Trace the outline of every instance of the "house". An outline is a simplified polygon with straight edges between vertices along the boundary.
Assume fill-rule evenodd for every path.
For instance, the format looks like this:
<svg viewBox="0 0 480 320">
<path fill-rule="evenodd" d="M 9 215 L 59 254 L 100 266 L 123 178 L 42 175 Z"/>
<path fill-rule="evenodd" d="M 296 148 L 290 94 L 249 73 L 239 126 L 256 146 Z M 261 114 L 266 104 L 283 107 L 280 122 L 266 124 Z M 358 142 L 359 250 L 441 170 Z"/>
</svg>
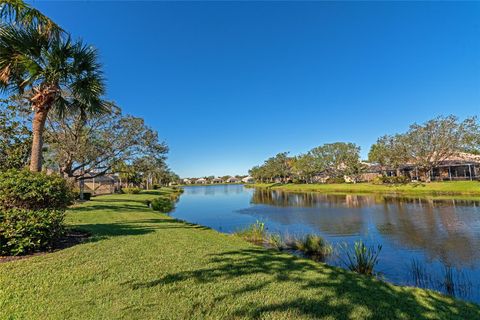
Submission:
<svg viewBox="0 0 480 320">
<path fill-rule="evenodd" d="M 198 178 L 200 179 L 197 179 L 195 183 L 198 184 L 206 184 L 208 183 L 207 179 L 203 178 Z"/>
<path fill-rule="evenodd" d="M 186 178 L 181 181 L 185 184 L 192 184 L 192 181 L 190 179 Z"/>
<path fill-rule="evenodd" d="M 226 182 L 229 183 L 238 183 L 240 180 L 234 177 L 231 177 L 227 179 Z"/>
<path fill-rule="evenodd" d="M 480 179 L 480 155 L 479 155 L 460 152 L 441 161 L 429 172 L 412 164 L 405 164 L 400 166 L 399 170 L 387 169 L 383 172 L 388 176 L 395 176 L 399 174 L 408 177 L 412 180 L 423 181 L 427 180 L 428 176 L 433 181 L 471 180 L 476 180 Z"/>
<path fill-rule="evenodd" d="M 255 181 L 253 177 L 249 176 L 245 177 L 242 179 L 243 184 L 244 183 L 254 183 L 254 181 Z"/>
<path fill-rule="evenodd" d="M 223 180 L 220 178 L 214 178 L 213 180 L 212 178 L 212 183 L 214 184 L 218 184 L 223 183 Z"/>
<path fill-rule="evenodd" d="M 84 192 L 90 193 L 93 195 L 112 194 L 120 189 L 120 185 L 118 176 L 113 174 L 109 174 L 95 177 L 93 173 L 85 176 L 86 178 L 79 181 L 83 184 Z"/>
</svg>

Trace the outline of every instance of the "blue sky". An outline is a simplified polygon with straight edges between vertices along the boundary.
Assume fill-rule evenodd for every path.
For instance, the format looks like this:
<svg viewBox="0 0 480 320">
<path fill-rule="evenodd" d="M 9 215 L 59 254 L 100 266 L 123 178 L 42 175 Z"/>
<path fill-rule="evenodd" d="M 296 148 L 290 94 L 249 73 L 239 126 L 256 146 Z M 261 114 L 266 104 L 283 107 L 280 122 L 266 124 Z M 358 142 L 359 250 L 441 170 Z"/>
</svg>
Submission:
<svg viewBox="0 0 480 320">
<path fill-rule="evenodd" d="M 36 2 L 31 2 L 72 34 L 99 48 L 108 82 L 108 97 L 118 103 L 126 113 L 144 117 L 149 125 L 157 130 L 170 147 L 169 166 L 183 177 L 246 173 L 250 167 L 279 152 L 286 151 L 297 154 L 324 143 L 340 141 L 356 142 L 365 158 L 370 146 L 380 135 L 404 131 L 411 122 L 422 122 L 438 115 L 454 114 L 461 117 L 480 114 L 480 2 L 435 3 L 427 2 L 118 2 Z"/>
</svg>

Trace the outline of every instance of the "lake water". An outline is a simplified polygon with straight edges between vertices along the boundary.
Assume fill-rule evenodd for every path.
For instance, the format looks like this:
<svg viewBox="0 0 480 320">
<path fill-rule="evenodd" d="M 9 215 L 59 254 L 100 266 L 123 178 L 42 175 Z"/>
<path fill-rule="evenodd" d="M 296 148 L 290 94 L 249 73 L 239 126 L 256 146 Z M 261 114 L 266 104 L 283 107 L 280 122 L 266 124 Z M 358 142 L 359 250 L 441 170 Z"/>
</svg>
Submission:
<svg viewBox="0 0 480 320">
<path fill-rule="evenodd" d="M 241 185 L 220 185 L 216 186 L 198 186 L 186 187 L 172 216 L 191 222 L 207 226 L 222 232 L 230 233 L 250 225 L 258 220 L 264 222 L 269 232 L 279 233 L 286 236 L 299 236 L 311 233 L 321 235 L 333 245 L 337 253 L 331 256 L 326 262 L 333 265 L 342 266 L 342 247 L 350 245 L 360 239 L 370 245 L 382 245 L 379 262 L 376 268 L 382 278 L 397 284 L 426 287 L 452 294 L 463 299 L 480 302 L 480 201 L 460 200 L 435 200 L 424 198 L 402 198 L 390 196 L 368 195 L 335 195 L 315 193 L 287 193 L 275 190 L 255 189 L 245 188 Z"/>
</svg>

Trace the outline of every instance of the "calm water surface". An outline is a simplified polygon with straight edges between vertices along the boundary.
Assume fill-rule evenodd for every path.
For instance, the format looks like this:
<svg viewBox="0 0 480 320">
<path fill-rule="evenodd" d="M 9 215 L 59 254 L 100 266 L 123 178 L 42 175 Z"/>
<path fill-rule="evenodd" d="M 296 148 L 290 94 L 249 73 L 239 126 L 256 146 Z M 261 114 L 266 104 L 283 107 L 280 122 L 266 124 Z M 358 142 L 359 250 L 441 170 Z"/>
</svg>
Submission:
<svg viewBox="0 0 480 320">
<path fill-rule="evenodd" d="M 319 234 L 333 244 L 337 253 L 327 260 L 329 264 L 342 266 L 342 245 L 351 245 L 357 240 L 361 239 L 369 244 L 383 245 L 377 270 L 385 279 L 398 284 L 422 286 L 444 292 L 448 291 L 458 297 L 480 303 L 480 201 L 458 200 L 435 200 L 372 195 L 334 195 L 314 193 L 287 193 L 275 190 L 248 189 L 241 185 L 185 186 L 185 191 L 171 216 L 207 226 L 222 232 L 230 233 L 250 225 L 258 220 L 263 221 L 269 231 L 286 235 L 300 236 L 310 233 Z"/>
</svg>

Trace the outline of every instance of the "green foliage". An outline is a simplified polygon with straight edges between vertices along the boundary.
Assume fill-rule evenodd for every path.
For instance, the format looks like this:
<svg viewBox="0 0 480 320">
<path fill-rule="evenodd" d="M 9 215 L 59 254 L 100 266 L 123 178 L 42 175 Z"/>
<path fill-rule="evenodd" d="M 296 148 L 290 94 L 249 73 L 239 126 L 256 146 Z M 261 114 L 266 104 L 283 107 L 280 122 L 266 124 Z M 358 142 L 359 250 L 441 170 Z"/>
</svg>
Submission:
<svg viewBox="0 0 480 320">
<path fill-rule="evenodd" d="M 56 239 L 62 234 L 63 228 L 64 211 L 73 200 L 74 195 L 64 179 L 55 175 L 47 175 L 43 173 L 33 173 L 29 171 L 13 169 L 0 174 L 0 254 L 11 255 L 18 255 L 49 248 Z"/>
<path fill-rule="evenodd" d="M 156 211 L 161 211 L 159 212 L 167 213 L 173 210 L 174 208 L 174 204 L 172 200 L 168 198 L 164 197 L 158 197 L 160 198 L 153 199 L 150 204 L 151 208 Z"/>
<path fill-rule="evenodd" d="M 295 239 L 292 245 L 294 249 L 304 252 L 308 256 L 319 259 L 323 259 L 329 255 L 333 253 L 333 247 L 325 240 L 321 237 L 313 234 L 309 234 L 304 237 L 300 239 Z"/>
<path fill-rule="evenodd" d="M 5 171 L 9 169 L 20 169 L 26 166 L 30 154 L 31 136 L 31 132 L 26 119 L 22 118 L 25 108 L 23 108 L 18 105 L 13 105 L 8 101 L 0 100 L 0 171 Z"/>
<path fill-rule="evenodd" d="M 74 196 L 72 191 L 65 180 L 59 176 L 55 175 L 48 175 L 44 173 L 35 173 L 25 170 L 16 170 L 12 169 L 5 172 L 0 173 L 0 208 L 9 209 L 14 208 L 32 210 L 50 209 L 61 210 L 65 210 L 68 205 L 72 203 Z"/>
<path fill-rule="evenodd" d="M 270 248 L 273 248 L 279 250 L 287 249 L 287 245 L 281 235 L 277 234 L 269 234 L 267 238 L 267 243 Z"/>
<path fill-rule="evenodd" d="M 382 281 L 375 281 L 348 271 L 313 262 L 302 258 L 257 247 L 239 239 L 205 228 L 185 223 L 153 211 L 140 202 L 149 199 L 168 194 L 169 188 L 138 195 L 116 194 L 98 197 L 92 201 L 83 203 L 67 214 L 67 222 L 86 230 L 97 240 L 93 243 L 75 246 L 56 254 L 0 264 L 0 319 L 112 319 L 116 318 L 135 319 L 207 319 L 331 319 L 480 319 L 480 305 L 444 296 L 434 291 L 392 285 Z M 127 306 L 149 306 L 142 308 L 120 308 L 118 303 L 88 303 L 92 301 L 120 301 Z"/>
<path fill-rule="evenodd" d="M 122 188 L 122 191 L 127 194 L 139 194 L 142 190 L 141 188 L 133 187 L 129 188 Z"/>
<path fill-rule="evenodd" d="M 381 184 L 385 184 L 398 185 L 407 184 L 411 182 L 409 177 L 405 176 L 379 176 L 372 180 L 372 184 L 381 185 Z"/>
<path fill-rule="evenodd" d="M 63 234 L 63 230 L 64 210 L 43 209 L 39 210 L 15 209 L 8 209 L 0 212 L 0 255 L 19 255 L 50 248 L 54 242 Z"/>
<path fill-rule="evenodd" d="M 263 222 L 257 220 L 255 223 L 245 228 L 234 233 L 235 235 L 240 237 L 250 242 L 258 244 L 264 243 L 268 236 L 268 234 L 266 230 L 265 225 Z"/>
<path fill-rule="evenodd" d="M 346 174 L 352 166 L 357 166 L 360 160 L 360 147 L 353 143 L 336 142 L 336 143 L 325 144 L 321 146 L 312 149 L 309 153 L 313 159 L 315 168 L 317 173 L 323 173 L 330 177 L 342 177 Z"/>
<path fill-rule="evenodd" d="M 375 266 L 378 264 L 379 257 L 382 247 L 383 246 L 379 245 L 375 248 L 374 246 L 368 246 L 360 240 L 354 243 L 353 251 L 346 246 L 344 248 L 346 259 L 344 262 L 347 268 L 352 271 L 362 274 L 369 275 L 373 275 Z"/>
<path fill-rule="evenodd" d="M 383 178 L 383 183 L 390 184 L 406 184 L 410 182 L 411 182 L 408 176 L 385 176 Z"/>
<path fill-rule="evenodd" d="M 156 190 L 161 189 L 161 186 L 157 184 L 153 184 L 152 188 L 154 189 L 152 190 Z"/>
</svg>

